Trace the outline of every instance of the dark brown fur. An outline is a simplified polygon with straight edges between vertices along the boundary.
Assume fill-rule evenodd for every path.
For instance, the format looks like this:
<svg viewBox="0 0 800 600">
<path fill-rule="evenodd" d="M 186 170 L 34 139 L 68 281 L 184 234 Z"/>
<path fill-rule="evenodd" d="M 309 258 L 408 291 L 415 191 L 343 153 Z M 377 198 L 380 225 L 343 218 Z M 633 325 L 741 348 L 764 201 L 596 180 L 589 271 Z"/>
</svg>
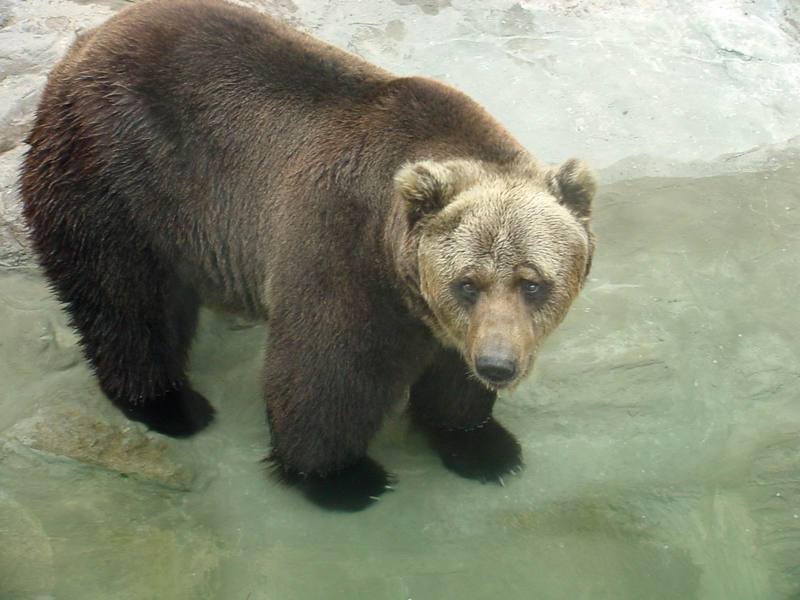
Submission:
<svg viewBox="0 0 800 600">
<path fill-rule="evenodd" d="M 250 10 L 212 0 L 158 0 L 138 4 L 80 37 L 49 78 L 31 135 L 21 180 L 26 215 L 42 267 L 69 312 L 105 394 L 128 415 L 171 435 L 188 435 L 209 423 L 214 409 L 185 380 L 186 357 L 200 301 L 269 321 L 264 382 L 275 460 L 290 483 L 318 486 L 308 496 L 337 508 L 359 508 L 384 489 L 385 473 L 374 463 L 363 471 L 373 484 L 352 502 L 320 499 L 318 488 L 366 460 L 367 445 L 388 411 L 428 369 L 410 400 L 425 424 L 435 415 L 438 426 L 468 427 L 486 421 L 496 396 L 471 379 L 457 355 L 444 351 L 421 319 L 425 310 L 414 287 L 413 253 L 398 251 L 398 228 L 406 228 L 405 213 L 397 210 L 392 177 L 408 161 L 477 158 L 488 163 L 508 164 L 528 156 L 512 137 L 467 96 L 436 82 L 420 78 L 399 78 Z M 459 385 L 481 398 L 475 406 L 454 411 Z M 438 354 L 449 365 L 434 386 L 429 366 Z"/>
</svg>

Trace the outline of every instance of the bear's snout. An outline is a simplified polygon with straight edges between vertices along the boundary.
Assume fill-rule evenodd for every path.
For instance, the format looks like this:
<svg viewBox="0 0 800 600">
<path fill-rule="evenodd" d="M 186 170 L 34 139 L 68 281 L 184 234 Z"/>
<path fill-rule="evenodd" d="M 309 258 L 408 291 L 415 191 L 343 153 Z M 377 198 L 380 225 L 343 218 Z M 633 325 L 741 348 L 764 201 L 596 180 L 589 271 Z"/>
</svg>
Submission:
<svg viewBox="0 0 800 600">
<path fill-rule="evenodd" d="M 512 357 L 505 354 L 497 353 L 479 355 L 476 360 L 476 370 L 480 376 L 495 385 L 503 385 L 513 380 L 517 372 L 517 361 Z"/>
<path fill-rule="evenodd" d="M 481 379 L 487 387 L 495 389 L 511 387 L 522 378 L 528 369 L 535 343 L 535 337 L 528 309 L 512 290 L 503 289 L 504 285 L 487 289 L 483 297 L 479 299 L 472 313 L 466 337 L 464 355 L 476 376 Z"/>
</svg>

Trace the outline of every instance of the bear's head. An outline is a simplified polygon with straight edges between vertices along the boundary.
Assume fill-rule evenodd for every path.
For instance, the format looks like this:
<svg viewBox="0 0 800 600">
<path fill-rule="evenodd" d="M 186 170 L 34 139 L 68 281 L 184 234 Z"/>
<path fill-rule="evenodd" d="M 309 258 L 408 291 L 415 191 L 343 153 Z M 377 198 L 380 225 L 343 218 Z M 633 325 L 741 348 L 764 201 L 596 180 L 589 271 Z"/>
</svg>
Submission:
<svg viewBox="0 0 800 600">
<path fill-rule="evenodd" d="M 496 389 L 513 386 L 528 373 L 542 341 L 561 321 L 587 278 L 595 243 L 589 225 L 595 181 L 582 162 L 571 159 L 555 170 L 533 163 L 498 166 L 475 161 L 455 160 L 446 162 L 422 161 L 403 166 L 394 178 L 404 222 L 407 267 L 405 277 L 425 304 L 425 321 L 441 343 L 459 350 L 470 369 L 488 387 Z"/>
</svg>

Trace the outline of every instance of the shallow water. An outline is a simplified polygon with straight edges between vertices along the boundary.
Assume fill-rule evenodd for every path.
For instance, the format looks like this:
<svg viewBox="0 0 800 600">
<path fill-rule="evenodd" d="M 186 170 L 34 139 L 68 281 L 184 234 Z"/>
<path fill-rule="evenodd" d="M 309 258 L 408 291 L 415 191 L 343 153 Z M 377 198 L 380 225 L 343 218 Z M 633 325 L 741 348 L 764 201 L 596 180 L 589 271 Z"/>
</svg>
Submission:
<svg viewBox="0 0 800 600">
<path fill-rule="evenodd" d="M 120 438 L 138 430 L 106 405 L 79 356 L 74 337 L 38 276 L 6 272 L 0 281 L 0 382 L 0 423 L 6 439 L 0 465 L 0 529 L 23 543 L 0 546 L 0 578 L 7 598 L 371 598 L 670 598 L 737 599 L 797 597 L 800 587 L 800 407 L 797 400 L 798 360 L 797 272 L 800 265 L 800 164 L 788 161 L 771 171 L 697 179 L 646 179 L 623 181 L 605 187 L 599 197 L 596 229 L 601 242 L 591 280 L 565 323 L 548 343 L 531 381 L 499 403 L 499 415 L 522 439 L 528 468 L 501 487 L 464 481 L 446 472 L 401 415 L 394 417 L 374 445 L 373 454 L 399 476 L 398 489 L 363 514 L 325 514 L 265 478 L 259 461 L 267 446 L 258 382 L 264 330 L 207 313 L 192 359 L 194 381 L 219 409 L 218 423 L 192 441 L 168 441 L 164 460 L 194 475 L 190 485 L 179 477 L 123 474 L 126 466 L 103 469 L 29 449 L 31 428 L 20 427 L 38 412 L 58 439 L 58 415 L 80 413 L 118 427 Z"/>
<path fill-rule="evenodd" d="M 780 0 L 658 1 L 646 8 L 622 1 L 296 0 L 246 1 L 397 72 L 427 74 L 455 84 L 485 104 L 535 153 L 549 162 L 580 154 L 602 171 L 594 225 L 600 241 L 591 279 L 565 322 L 547 343 L 531 380 L 498 404 L 497 414 L 522 440 L 528 468 L 501 487 L 474 483 L 447 473 L 398 410 L 375 442 L 371 453 L 398 476 L 397 490 L 362 514 L 325 514 L 266 478 L 260 461 L 269 446 L 259 385 L 265 329 L 206 312 L 192 356 L 192 379 L 219 409 L 216 424 L 191 441 L 168 440 L 128 422 L 101 397 L 59 307 L 30 263 L 19 223 L 14 179 L 44 75 L 80 29 L 100 23 L 125 1 L 0 0 L 0 596 L 3 600 L 208 599 L 275 600 L 400 599 L 800 599 L 800 317 L 798 311 L 800 252 L 800 8 Z"/>
</svg>

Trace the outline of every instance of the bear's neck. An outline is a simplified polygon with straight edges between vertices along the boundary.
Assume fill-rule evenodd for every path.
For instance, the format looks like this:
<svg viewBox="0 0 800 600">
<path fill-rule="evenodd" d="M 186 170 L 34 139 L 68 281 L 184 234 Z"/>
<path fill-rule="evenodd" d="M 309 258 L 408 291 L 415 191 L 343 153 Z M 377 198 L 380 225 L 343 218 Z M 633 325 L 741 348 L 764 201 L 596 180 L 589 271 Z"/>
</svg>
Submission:
<svg viewBox="0 0 800 600">
<path fill-rule="evenodd" d="M 418 263 L 418 255 L 419 237 L 413 234 L 413 230 L 409 230 L 407 218 L 400 201 L 396 200 L 393 205 L 388 217 L 384 234 L 384 248 L 388 266 L 391 265 L 393 277 L 393 284 L 410 315 L 422 321 L 431 330 L 435 329 L 434 315 L 421 293 Z"/>
</svg>

